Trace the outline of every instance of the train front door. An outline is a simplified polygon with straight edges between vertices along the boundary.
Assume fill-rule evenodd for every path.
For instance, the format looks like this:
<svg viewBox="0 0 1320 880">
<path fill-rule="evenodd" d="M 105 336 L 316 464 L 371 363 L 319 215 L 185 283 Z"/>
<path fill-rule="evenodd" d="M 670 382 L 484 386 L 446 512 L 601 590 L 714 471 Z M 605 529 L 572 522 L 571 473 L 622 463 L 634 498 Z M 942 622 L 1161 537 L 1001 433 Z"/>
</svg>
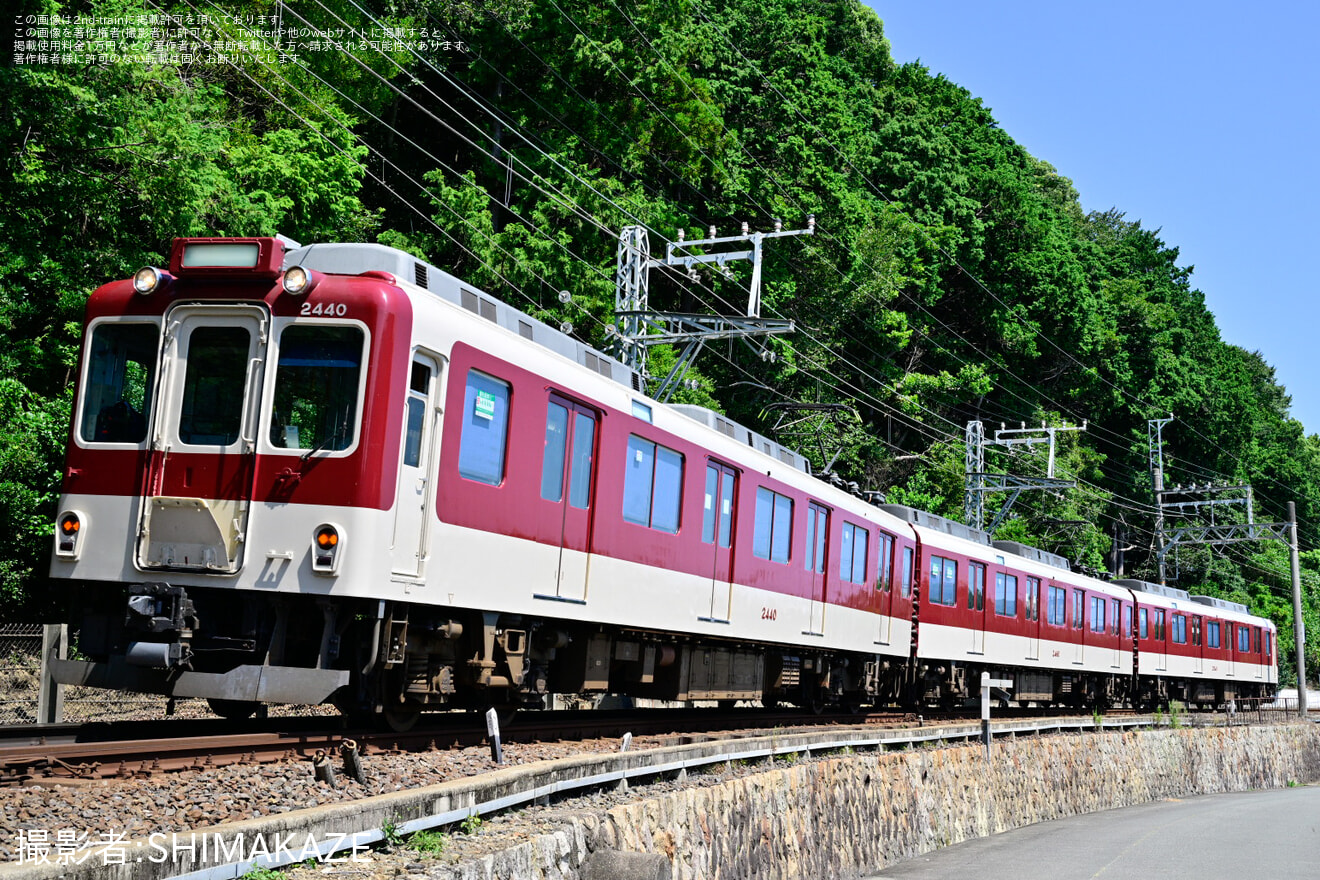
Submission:
<svg viewBox="0 0 1320 880">
<path fill-rule="evenodd" d="M 437 403 L 441 378 L 442 362 L 438 357 L 419 352 L 413 358 L 404 413 L 404 425 L 396 499 L 392 552 L 392 569 L 394 574 L 407 578 L 421 578 L 428 553 L 428 530 L 430 506 L 434 491 L 432 476 L 435 439 L 439 437 L 441 414 Z"/>
<path fill-rule="evenodd" d="M 185 304 L 173 307 L 166 315 L 163 335 L 159 399 L 150 430 L 152 450 L 139 527 L 137 560 L 141 568 L 235 573 L 241 566 L 254 479 L 256 437 L 270 320 L 265 306 Z"/>
<path fill-rule="evenodd" d="M 548 404 L 546 442 L 542 474 L 542 499 L 558 503 L 559 543 L 557 566 L 557 598 L 581 603 L 586 601 L 595 482 L 594 475 L 597 417 L 594 411 L 563 398 L 552 396 Z"/>
<path fill-rule="evenodd" d="M 712 559 L 710 603 L 705 615 L 699 615 L 699 619 L 709 622 L 728 623 L 731 618 L 732 569 L 736 491 L 736 472 L 729 466 L 712 461 L 707 463 L 703 515 L 702 540 Z"/>
</svg>

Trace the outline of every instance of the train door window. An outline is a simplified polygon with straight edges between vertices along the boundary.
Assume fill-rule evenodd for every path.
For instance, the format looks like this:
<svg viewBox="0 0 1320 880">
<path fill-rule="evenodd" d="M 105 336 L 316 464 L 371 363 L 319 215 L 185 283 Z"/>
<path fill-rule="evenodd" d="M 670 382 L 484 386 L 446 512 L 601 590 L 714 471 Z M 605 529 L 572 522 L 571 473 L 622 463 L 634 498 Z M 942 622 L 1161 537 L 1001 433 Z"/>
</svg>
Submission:
<svg viewBox="0 0 1320 880">
<path fill-rule="evenodd" d="M 1162 609 L 1157 609 L 1154 614 L 1153 629 L 1153 636 L 1156 641 L 1163 641 L 1165 638 L 1165 616 L 1166 612 Z"/>
<path fill-rule="evenodd" d="M 1175 644 L 1186 644 L 1187 640 L 1186 623 L 1186 615 L 1176 614 L 1172 614 L 1172 639 Z"/>
<path fill-rule="evenodd" d="M 99 323 L 93 329 L 87 351 L 87 368 L 83 385 L 80 433 L 81 439 L 88 442 L 123 443 L 140 443 L 145 441 L 153 397 L 160 330 L 155 323 L 115 323 Z"/>
<path fill-rule="evenodd" d="M 901 588 L 901 593 L 903 598 L 908 598 L 911 594 L 913 572 L 915 561 L 915 552 L 914 548 L 908 547 L 903 548 L 903 564 Z"/>
<path fill-rule="evenodd" d="M 878 561 L 879 568 L 876 587 L 884 591 L 890 591 L 892 587 L 892 578 L 894 537 L 882 531 L 879 536 L 878 549 L 879 556 Z"/>
<path fill-rule="evenodd" d="M 807 518 L 807 527 L 805 549 L 805 570 L 819 574 L 823 574 L 825 570 L 826 542 L 828 531 L 828 513 L 826 508 L 814 503 L 809 503 Z M 851 549 L 845 537 L 844 550 L 845 555 Z M 845 524 L 845 536 L 847 527 Z"/>
<path fill-rule="evenodd" d="M 675 534 L 678 530 L 683 466 L 683 457 L 680 453 L 630 434 L 625 478 L 623 514 L 626 521 Z"/>
<path fill-rule="evenodd" d="M 933 603 L 953 607 L 956 603 L 957 561 L 937 556 L 932 556 L 930 571 L 930 598 Z"/>
<path fill-rule="evenodd" d="M 187 341 L 187 356 L 178 427 L 178 436 L 181 443 L 188 445 L 225 446 L 232 444 L 238 439 L 246 399 L 243 390 L 248 367 L 251 333 L 246 327 L 198 325 L 192 328 Z"/>
<path fill-rule="evenodd" d="M 574 412 L 574 429 L 570 462 L 569 505 L 578 509 L 586 509 L 590 503 L 590 493 L 593 468 L 595 419 L 592 415 L 581 412 Z"/>
<path fill-rule="evenodd" d="M 1121 602 L 1115 600 L 1112 604 L 1113 609 L 1112 622 L 1112 634 L 1116 636 L 1120 635 Z"/>
<path fill-rule="evenodd" d="M 1091 613 L 1090 628 L 1092 632 L 1104 634 L 1106 625 L 1106 600 L 1100 596 L 1091 596 Z"/>
<path fill-rule="evenodd" d="M 1221 624 L 1217 621 L 1208 621 L 1206 625 L 1206 647 L 1219 649 L 1221 646 Z"/>
<path fill-rule="evenodd" d="M 280 333 L 269 440 L 273 446 L 285 449 L 340 451 L 351 446 L 355 438 L 359 405 L 361 368 L 365 335 L 360 327 L 316 324 L 290 324 Z M 417 374 L 418 366 L 424 371 L 426 382 L 430 377 L 430 368 L 414 363 L 410 386 L 421 378 Z M 409 411 L 409 425 L 413 425 L 414 413 Z M 424 396 L 419 405 L 425 409 Z"/>
<path fill-rule="evenodd" d="M 562 501 L 565 466 L 566 462 L 569 413 L 567 408 L 552 401 L 548 404 L 543 460 L 541 496 L 545 500 L 557 502 Z"/>
<path fill-rule="evenodd" d="M 1201 646 L 1202 642 L 1202 618 L 1199 616 L 1193 616 L 1191 619 L 1191 644 L 1194 646 Z"/>
<path fill-rule="evenodd" d="M 733 471 L 715 464 L 707 464 L 706 483 L 703 514 L 703 543 L 715 544 L 718 538 L 719 547 L 726 548 L 731 547 L 731 532 L 733 513 L 734 482 L 735 478 Z"/>
<path fill-rule="evenodd" d="M 1253 650 L 1256 654 L 1261 652 L 1261 629 L 1258 627 L 1252 627 L 1253 637 Z"/>
<path fill-rule="evenodd" d="M 412 365 L 409 393 L 406 403 L 405 436 L 403 462 L 405 466 L 416 468 L 420 466 L 426 412 L 430 389 L 431 369 L 429 365 L 416 360 Z"/>
<path fill-rule="evenodd" d="M 791 542 L 792 499 L 764 487 L 758 487 L 754 520 L 753 553 L 757 557 L 775 562 L 788 563 Z"/>
<path fill-rule="evenodd" d="M 844 581 L 863 585 L 866 581 L 869 544 L 869 531 L 863 527 L 846 521 L 842 528 L 842 537 L 840 549 L 840 578 Z"/>
<path fill-rule="evenodd" d="M 1048 597 L 1047 622 L 1053 626 L 1066 626 L 1066 598 L 1067 594 L 1065 588 L 1050 585 Z"/>
<path fill-rule="evenodd" d="M 986 577 L 986 567 L 979 563 L 969 563 L 968 578 L 967 606 L 969 610 L 980 611 L 984 610 L 984 601 Z"/>
<path fill-rule="evenodd" d="M 1139 638 L 1144 639 L 1148 638 L 1149 634 L 1148 623 L 1148 609 L 1142 607 L 1139 611 Z"/>
<path fill-rule="evenodd" d="M 1016 576 L 1000 572 L 996 574 L 995 610 L 998 615 L 1013 617 L 1017 617 L 1017 600 L 1018 580 Z"/>
<path fill-rule="evenodd" d="M 1039 617 L 1040 589 L 1041 584 L 1040 579 L 1032 577 L 1028 577 L 1027 582 L 1027 590 L 1025 600 L 1025 618 L 1030 621 L 1037 621 Z"/>
<path fill-rule="evenodd" d="M 466 382 L 459 456 L 459 472 L 462 477 L 492 485 L 500 485 L 504 479 L 507 433 L 509 417 L 510 384 L 475 370 L 469 370 Z"/>
<path fill-rule="evenodd" d="M 1073 594 L 1073 614 L 1072 625 L 1074 629 L 1082 629 L 1084 626 L 1085 610 L 1085 591 L 1080 589 L 1074 589 Z"/>
<path fill-rule="evenodd" d="M 702 539 L 704 543 L 715 544 L 718 519 L 718 494 L 720 469 L 712 465 L 708 465 L 706 471 L 706 480 L 704 497 L 703 516 Z"/>
</svg>

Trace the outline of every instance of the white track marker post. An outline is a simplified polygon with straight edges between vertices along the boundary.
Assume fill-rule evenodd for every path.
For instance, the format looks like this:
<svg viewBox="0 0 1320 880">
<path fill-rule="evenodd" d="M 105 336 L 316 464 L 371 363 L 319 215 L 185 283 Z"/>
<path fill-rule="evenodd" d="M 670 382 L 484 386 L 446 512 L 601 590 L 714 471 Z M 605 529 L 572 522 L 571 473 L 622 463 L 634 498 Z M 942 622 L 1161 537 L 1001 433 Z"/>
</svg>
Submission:
<svg viewBox="0 0 1320 880">
<path fill-rule="evenodd" d="M 486 722 L 489 740 L 490 740 L 492 760 L 497 764 L 503 764 L 503 759 L 500 738 L 498 715 L 495 708 L 493 707 L 486 712 Z"/>
<path fill-rule="evenodd" d="M 1012 687 L 1013 681 L 1004 679 L 991 679 L 989 672 L 981 672 L 981 718 L 982 736 L 987 762 L 990 758 L 991 735 L 990 726 L 990 688 L 999 688 L 1003 689 Z"/>
</svg>

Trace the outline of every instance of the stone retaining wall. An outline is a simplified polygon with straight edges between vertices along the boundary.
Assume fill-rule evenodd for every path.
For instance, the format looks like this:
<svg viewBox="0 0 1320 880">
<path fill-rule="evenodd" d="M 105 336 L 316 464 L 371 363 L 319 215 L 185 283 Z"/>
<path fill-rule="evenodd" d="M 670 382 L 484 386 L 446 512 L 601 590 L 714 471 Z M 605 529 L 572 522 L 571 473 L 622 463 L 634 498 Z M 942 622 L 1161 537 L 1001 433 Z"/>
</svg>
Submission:
<svg viewBox="0 0 1320 880">
<path fill-rule="evenodd" d="M 590 853 L 598 849 L 666 854 L 674 880 L 787 880 L 858 877 L 935 848 L 1042 821 L 1174 797 L 1269 788 L 1320 781 L 1320 724 L 1298 723 L 1274 726 L 1167 730 L 1058 736 L 997 742 L 989 765 L 980 746 L 841 756 L 817 761 L 778 764 L 762 773 L 616 808 L 600 814 L 582 813 L 561 831 L 468 864 L 426 871 L 429 876 L 468 880 L 581 880 Z"/>
</svg>

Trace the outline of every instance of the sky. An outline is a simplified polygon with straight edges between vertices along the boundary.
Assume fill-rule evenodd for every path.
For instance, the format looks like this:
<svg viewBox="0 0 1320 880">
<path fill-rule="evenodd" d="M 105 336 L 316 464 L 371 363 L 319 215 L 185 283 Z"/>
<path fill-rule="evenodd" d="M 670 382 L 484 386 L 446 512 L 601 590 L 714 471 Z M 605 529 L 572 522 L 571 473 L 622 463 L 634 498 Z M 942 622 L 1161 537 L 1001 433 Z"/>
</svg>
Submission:
<svg viewBox="0 0 1320 880">
<path fill-rule="evenodd" d="M 1320 431 L 1320 273 L 1315 266 L 1320 248 L 1320 62 L 1316 60 L 1320 2 L 1243 3 L 1115 0 L 1100 4 L 1031 0 L 865 0 L 880 16 L 897 62 L 917 61 L 980 97 L 1004 130 L 1035 157 L 1046 161 L 1075 183 L 1084 211 L 1118 209 L 1180 251 L 1179 265 L 1195 267 L 1191 284 L 1202 292 L 1225 341 L 1262 354 L 1292 398 L 1292 413 L 1312 434 Z"/>
</svg>

